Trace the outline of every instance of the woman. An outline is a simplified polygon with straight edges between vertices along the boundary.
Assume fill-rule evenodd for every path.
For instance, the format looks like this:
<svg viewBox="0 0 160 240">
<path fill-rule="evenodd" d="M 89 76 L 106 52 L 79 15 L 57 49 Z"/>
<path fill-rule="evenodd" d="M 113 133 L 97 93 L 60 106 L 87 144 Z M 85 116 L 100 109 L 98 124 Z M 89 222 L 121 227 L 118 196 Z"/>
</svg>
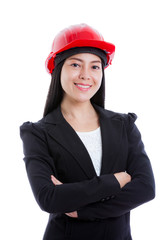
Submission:
<svg viewBox="0 0 160 240">
<path fill-rule="evenodd" d="M 95 30 L 86 24 L 79 24 L 63 30 L 55 37 L 51 52 L 46 62 L 47 71 L 52 75 L 52 79 L 48 94 L 43 118 L 36 123 L 26 122 L 21 127 L 21 135 L 24 145 L 25 162 L 28 176 L 35 198 L 42 210 L 50 213 L 49 221 L 44 236 L 44 240 L 83 240 L 87 239 L 98 240 L 128 240 L 132 239 L 130 231 L 130 210 L 154 198 L 155 192 L 154 179 L 150 162 L 145 152 L 140 133 L 135 125 L 136 115 L 132 113 L 126 114 L 121 114 L 110 111 L 104 109 L 105 85 L 104 69 L 110 64 L 114 56 L 115 46 L 104 41 L 102 36 Z"/>
</svg>

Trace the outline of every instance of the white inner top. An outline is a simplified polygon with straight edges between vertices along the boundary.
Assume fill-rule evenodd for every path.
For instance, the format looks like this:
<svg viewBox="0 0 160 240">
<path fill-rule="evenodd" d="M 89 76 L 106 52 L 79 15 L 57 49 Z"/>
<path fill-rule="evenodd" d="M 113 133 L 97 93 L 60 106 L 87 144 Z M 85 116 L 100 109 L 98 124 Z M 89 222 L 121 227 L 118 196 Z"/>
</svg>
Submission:
<svg viewBox="0 0 160 240">
<path fill-rule="evenodd" d="M 85 146 L 91 158 L 93 165 L 98 176 L 100 175 L 101 166 L 102 158 L 102 145 L 101 134 L 100 127 L 95 130 L 88 132 L 76 132 Z"/>
</svg>

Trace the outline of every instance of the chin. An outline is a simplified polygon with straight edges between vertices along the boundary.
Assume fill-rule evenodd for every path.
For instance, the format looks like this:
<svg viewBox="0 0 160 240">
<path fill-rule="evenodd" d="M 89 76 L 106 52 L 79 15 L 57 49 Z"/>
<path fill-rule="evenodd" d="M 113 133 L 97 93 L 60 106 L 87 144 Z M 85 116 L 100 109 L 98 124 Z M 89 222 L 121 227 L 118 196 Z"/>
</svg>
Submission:
<svg viewBox="0 0 160 240">
<path fill-rule="evenodd" d="M 79 96 L 75 97 L 75 101 L 83 103 L 86 102 L 90 101 L 93 96 L 91 93 L 90 95 L 86 96 L 88 95 L 83 96 L 85 95 L 81 96 Z"/>
</svg>

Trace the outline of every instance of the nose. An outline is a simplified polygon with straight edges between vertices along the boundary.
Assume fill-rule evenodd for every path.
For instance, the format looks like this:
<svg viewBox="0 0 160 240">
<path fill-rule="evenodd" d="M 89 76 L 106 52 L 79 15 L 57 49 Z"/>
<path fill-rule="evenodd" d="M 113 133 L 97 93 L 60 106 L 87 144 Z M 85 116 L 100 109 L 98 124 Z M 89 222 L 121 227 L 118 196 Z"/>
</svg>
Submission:
<svg viewBox="0 0 160 240">
<path fill-rule="evenodd" d="M 80 73 L 80 77 L 79 75 L 80 79 L 85 80 L 90 80 L 91 76 L 90 78 L 90 74 L 87 68 L 82 68 Z"/>
</svg>

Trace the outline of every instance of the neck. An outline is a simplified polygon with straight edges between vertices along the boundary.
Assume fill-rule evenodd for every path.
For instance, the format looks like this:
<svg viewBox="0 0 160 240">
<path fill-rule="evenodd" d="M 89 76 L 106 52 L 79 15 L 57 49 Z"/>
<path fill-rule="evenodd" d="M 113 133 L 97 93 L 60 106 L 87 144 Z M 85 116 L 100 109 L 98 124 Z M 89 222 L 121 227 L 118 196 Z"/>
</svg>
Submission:
<svg viewBox="0 0 160 240">
<path fill-rule="evenodd" d="M 81 103 L 71 102 L 73 103 L 66 101 L 62 101 L 61 106 L 62 113 L 66 116 L 79 119 L 82 118 L 83 118 L 88 115 L 95 114 L 95 111 L 90 101 L 85 102 Z"/>
<path fill-rule="evenodd" d="M 97 129 L 99 126 L 99 118 L 98 114 L 92 105 L 90 101 L 83 102 L 79 103 L 81 102 L 75 103 L 77 102 L 72 103 L 64 100 L 62 100 L 61 106 L 61 110 L 63 115 L 67 122 L 71 125 L 74 130 L 80 132 L 91 131 Z"/>
</svg>

